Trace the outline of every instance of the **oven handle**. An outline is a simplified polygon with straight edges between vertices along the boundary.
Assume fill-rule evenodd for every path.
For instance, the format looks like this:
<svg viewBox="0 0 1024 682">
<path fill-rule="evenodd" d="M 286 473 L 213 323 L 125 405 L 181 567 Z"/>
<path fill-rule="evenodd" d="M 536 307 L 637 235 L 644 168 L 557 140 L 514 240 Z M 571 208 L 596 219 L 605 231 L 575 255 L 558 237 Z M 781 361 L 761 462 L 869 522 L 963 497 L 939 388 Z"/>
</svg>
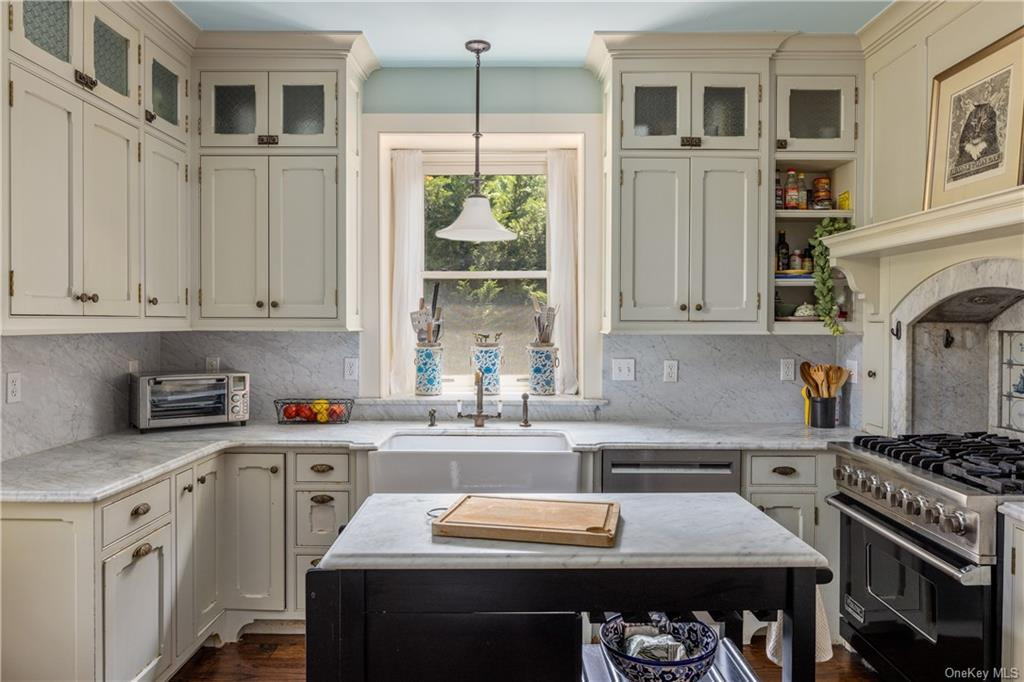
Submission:
<svg viewBox="0 0 1024 682">
<path fill-rule="evenodd" d="M 986 586 L 991 584 L 991 568 L 987 566 L 968 565 L 962 568 L 953 565 L 920 548 L 857 509 L 841 501 L 836 493 L 825 497 L 826 503 L 855 520 L 954 579 L 960 584 L 966 586 Z"/>
</svg>

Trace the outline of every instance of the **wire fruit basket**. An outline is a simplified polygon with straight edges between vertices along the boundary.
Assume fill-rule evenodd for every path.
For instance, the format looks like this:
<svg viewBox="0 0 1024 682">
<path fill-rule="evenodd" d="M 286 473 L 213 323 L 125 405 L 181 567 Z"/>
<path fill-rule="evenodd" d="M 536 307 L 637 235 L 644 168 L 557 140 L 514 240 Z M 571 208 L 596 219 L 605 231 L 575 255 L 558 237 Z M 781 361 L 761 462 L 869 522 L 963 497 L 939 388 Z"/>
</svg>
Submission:
<svg viewBox="0 0 1024 682">
<path fill-rule="evenodd" d="M 274 401 L 278 424 L 339 424 L 348 423 L 354 406 L 354 400 L 346 398 L 333 398 L 299 399 L 278 399 Z"/>
</svg>

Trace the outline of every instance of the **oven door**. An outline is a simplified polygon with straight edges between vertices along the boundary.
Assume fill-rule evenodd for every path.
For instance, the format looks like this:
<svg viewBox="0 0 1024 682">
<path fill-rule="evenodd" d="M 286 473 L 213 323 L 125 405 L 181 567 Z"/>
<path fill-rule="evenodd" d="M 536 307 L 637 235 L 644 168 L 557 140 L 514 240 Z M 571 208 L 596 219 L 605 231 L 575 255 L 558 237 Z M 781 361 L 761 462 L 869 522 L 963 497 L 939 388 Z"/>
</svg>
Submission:
<svg viewBox="0 0 1024 682">
<path fill-rule="evenodd" d="M 996 664 L 998 651 L 997 621 L 990 567 L 974 565 L 889 521 L 846 496 L 837 493 L 827 500 L 841 512 L 840 595 L 841 634 L 885 679 L 930 681 L 947 679 L 948 671 L 989 670 Z"/>
<path fill-rule="evenodd" d="M 152 378 L 148 380 L 148 423 L 146 428 L 168 427 L 220 423 L 228 421 L 228 382 L 226 376 L 203 376 L 201 377 L 180 377 Z"/>
</svg>

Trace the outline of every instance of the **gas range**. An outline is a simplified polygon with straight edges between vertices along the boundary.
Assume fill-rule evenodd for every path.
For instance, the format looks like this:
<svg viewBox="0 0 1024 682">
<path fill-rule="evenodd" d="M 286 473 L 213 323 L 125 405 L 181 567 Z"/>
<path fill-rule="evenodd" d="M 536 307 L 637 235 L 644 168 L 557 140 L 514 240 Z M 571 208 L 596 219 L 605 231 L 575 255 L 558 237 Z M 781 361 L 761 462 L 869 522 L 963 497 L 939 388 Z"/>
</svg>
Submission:
<svg viewBox="0 0 1024 682">
<path fill-rule="evenodd" d="M 1024 501 L 1024 441 L 981 431 L 962 434 L 930 434 L 887 437 L 866 435 L 855 437 L 853 443 L 833 443 L 837 458 L 833 474 L 839 490 L 877 513 L 978 564 L 995 564 L 997 559 L 997 507 L 1005 501 Z"/>
</svg>

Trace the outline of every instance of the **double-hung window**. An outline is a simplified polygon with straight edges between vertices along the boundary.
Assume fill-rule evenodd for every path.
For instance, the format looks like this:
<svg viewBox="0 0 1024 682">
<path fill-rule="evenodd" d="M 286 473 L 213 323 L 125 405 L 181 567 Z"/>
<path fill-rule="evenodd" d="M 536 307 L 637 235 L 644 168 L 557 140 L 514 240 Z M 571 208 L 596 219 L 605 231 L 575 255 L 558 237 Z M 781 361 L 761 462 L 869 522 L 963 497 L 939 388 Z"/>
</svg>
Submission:
<svg viewBox="0 0 1024 682">
<path fill-rule="evenodd" d="M 527 344 L 534 339 L 533 299 L 546 296 L 550 269 L 549 255 L 546 166 L 543 153 L 506 155 L 484 158 L 482 191 L 489 199 L 497 221 L 516 234 L 518 239 L 506 242 L 476 243 L 450 241 L 436 237 L 436 232 L 450 225 L 460 215 L 465 200 L 472 192 L 472 156 L 430 153 L 424 155 L 425 241 L 423 267 L 423 290 L 428 306 L 436 284 L 443 318 L 441 342 L 445 349 L 444 374 L 445 390 L 468 390 L 472 385 L 471 348 L 477 334 L 486 334 L 491 341 L 499 334 L 504 351 L 502 374 L 503 392 L 523 392 L 528 372 Z"/>
</svg>

